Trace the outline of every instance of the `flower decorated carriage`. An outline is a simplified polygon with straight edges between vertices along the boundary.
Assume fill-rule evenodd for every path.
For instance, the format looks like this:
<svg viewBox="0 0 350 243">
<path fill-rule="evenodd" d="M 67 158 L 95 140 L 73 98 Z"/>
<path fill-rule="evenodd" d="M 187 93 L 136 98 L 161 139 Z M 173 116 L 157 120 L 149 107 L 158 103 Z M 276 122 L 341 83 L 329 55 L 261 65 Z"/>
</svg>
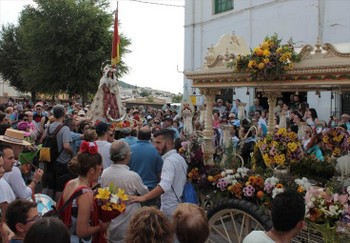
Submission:
<svg viewBox="0 0 350 243">
<path fill-rule="evenodd" d="M 246 169 L 243 163 L 233 163 L 232 168 L 215 167 L 215 157 L 216 151 L 212 142 L 214 136 L 212 116 L 215 95 L 219 95 L 222 88 L 254 88 L 266 97 L 270 111 L 274 110 L 277 99 L 282 92 L 321 91 L 345 92 L 350 90 L 350 53 L 341 53 L 331 44 L 322 44 L 317 42 L 315 46 L 305 45 L 297 54 L 294 50 L 291 41 L 283 46 L 276 35 L 267 38 L 256 48 L 249 51 L 244 41 L 239 37 L 233 36 L 223 36 L 215 47 L 208 48 L 208 52 L 202 69 L 185 73 L 186 77 L 192 81 L 192 88 L 197 88 L 205 97 L 205 109 L 206 115 L 200 144 L 202 149 L 204 166 L 200 168 L 193 164 L 190 171 L 189 176 L 197 187 L 201 195 L 202 206 L 207 207 L 211 233 L 208 242 L 242 242 L 244 238 L 250 231 L 259 229 L 268 230 L 272 225 L 268 212 L 268 207 L 275 194 L 287 188 L 291 188 L 305 194 L 308 199 L 312 198 L 313 192 L 325 197 L 323 203 L 309 204 L 307 219 L 310 223 L 293 242 L 337 242 L 342 240 L 333 238 L 337 231 L 345 231 L 349 226 L 347 213 L 350 193 L 328 184 L 334 173 L 334 156 L 339 156 L 349 149 L 349 137 L 346 130 L 332 129 L 323 135 L 322 148 L 329 155 L 325 161 L 320 162 L 312 155 L 303 154 L 297 135 L 287 133 L 285 129 L 281 129 L 275 133 L 275 125 L 274 112 L 270 112 L 268 116 L 268 135 L 257 143 L 252 162 Z M 288 165 L 288 170 L 283 172 L 287 177 L 273 176 L 273 171 L 276 167 Z M 310 186 L 320 181 L 327 189 L 320 189 Z M 323 221 L 313 221 L 315 215 L 324 215 Z M 263 173 L 270 168 L 271 172 L 270 177 Z M 327 201 L 328 208 L 320 207 Z M 333 222 L 329 224 L 328 218 L 333 218 Z M 232 156 L 225 156 L 233 161 Z M 314 180 L 309 180 L 313 174 Z M 221 161 L 221 165 L 228 165 Z"/>
</svg>

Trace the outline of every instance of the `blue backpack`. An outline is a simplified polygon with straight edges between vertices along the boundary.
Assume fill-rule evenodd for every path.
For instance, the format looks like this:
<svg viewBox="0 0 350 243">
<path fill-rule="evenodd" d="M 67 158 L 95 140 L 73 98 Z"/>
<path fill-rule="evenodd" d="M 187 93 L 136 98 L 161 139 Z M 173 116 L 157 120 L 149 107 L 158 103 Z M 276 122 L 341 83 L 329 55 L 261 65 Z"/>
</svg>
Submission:
<svg viewBox="0 0 350 243">
<path fill-rule="evenodd" d="M 183 192 L 182 194 L 181 201 L 174 190 L 175 189 L 171 186 L 172 189 L 179 203 L 186 203 L 199 204 L 198 196 L 196 191 L 193 185 L 190 181 L 187 180 L 184 186 Z M 187 178 L 187 174 L 184 169 L 184 172 Z"/>
<path fill-rule="evenodd" d="M 196 204 L 198 205 L 199 203 L 198 196 L 196 191 L 193 185 L 190 181 L 187 181 L 184 187 L 183 193 L 182 196 L 182 202 Z"/>
</svg>

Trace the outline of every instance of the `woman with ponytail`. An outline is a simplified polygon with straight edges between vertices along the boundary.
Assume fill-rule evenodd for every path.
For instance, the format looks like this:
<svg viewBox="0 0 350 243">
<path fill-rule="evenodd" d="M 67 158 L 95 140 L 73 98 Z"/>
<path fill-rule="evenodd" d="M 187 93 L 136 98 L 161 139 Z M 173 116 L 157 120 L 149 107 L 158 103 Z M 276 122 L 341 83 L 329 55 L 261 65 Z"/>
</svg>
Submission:
<svg viewBox="0 0 350 243">
<path fill-rule="evenodd" d="M 94 199 L 94 195 L 92 189 L 96 184 L 102 172 L 102 157 L 98 152 L 98 148 L 95 142 L 89 142 L 83 141 L 81 145 L 80 150 L 76 157 L 73 158 L 68 167 L 78 177 L 68 182 L 65 187 L 63 194 L 58 204 L 58 209 L 60 209 L 66 202 L 72 198 L 74 198 L 70 204 L 63 211 L 60 217 L 70 231 L 72 243 L 84 242 L 101 243 L 106 242 L 104 235 L 110 223 L 111 222 L 99 222 L 98 209 Z"/>
</svg>

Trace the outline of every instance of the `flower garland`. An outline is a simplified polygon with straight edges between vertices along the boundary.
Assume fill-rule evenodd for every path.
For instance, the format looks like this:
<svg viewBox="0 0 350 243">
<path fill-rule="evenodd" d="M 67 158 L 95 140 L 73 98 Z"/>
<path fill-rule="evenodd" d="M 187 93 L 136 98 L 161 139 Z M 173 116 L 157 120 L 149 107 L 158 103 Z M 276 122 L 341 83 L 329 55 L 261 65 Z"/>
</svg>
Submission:
<svg viewBox="0 0 350 243">
<path fill-rule="evenodd" d="M 293 68 L 293 63 L 301 61 L 300 55 L 294 51 L 293 42 L 291 38 L 286 44 L 282 45 L 281 43 L 282 39 L 279 39 L 277 34 L 270 36 L 266 36 L 263 42 L 257 47 L 252 50 L 250 54 L 246 55 L 238 55 L 234 61 L 228 63 L 228 67 L 234 68 L 235 71 L 240 72 L 249 72 L 253 80 L 271 80 L 278 79 L 285 71 Z"/>
</svg>

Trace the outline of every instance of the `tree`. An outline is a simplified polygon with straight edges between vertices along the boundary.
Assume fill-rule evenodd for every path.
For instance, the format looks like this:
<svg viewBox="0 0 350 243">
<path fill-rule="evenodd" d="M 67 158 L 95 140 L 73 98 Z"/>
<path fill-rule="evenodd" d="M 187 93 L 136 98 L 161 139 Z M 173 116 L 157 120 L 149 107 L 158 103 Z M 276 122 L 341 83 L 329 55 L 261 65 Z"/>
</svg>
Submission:
<svg viewBox="0 0 350 243">
<path fill-rule="evenodd" d="M 141 97 L 146 97 L 152 94 L 150 92 L 146 90 L 142 90 L 140 94 Z"/>
<path fill-rule="evenodd" d="M 19 74 L 19 70 L 17 62 L 20 57 L 19 52 L 18 41 L 16 37 L 16 27 L 10 24 L 6 27 L 2 26 L 0 42 L 0 59 L 2 63 L 0 66 L 0 72 L 5 80 L 10 80 L 11 85 L 16 87 L 20 91 L 28 91 L 24 85 L 23 80 Z"/>
<path fill-rule="evenodd" d="M 3 75 L 10 80 L 11 84 L 23 91 L 33 91 L 51 94 L 56 94 L 63 91 L 70 95 L 78 94 L 85 98 L 89 92 L 96 92 L 101 73 L 101 63 L 110 58 L 112 38 L 113 14 L 106 12 L 108 5 L 108 0 L 62 0 L 58 1 L 46 0 L 35 0 L 37 7 L 27 6 L 22 12 L 19 19 L 19 26 L 5 28 L 0 38 L 0 56 L 10 53 L 1 47 L 8 46 L 9 36 L 13 35 L 17 49 L 17 55 L 11 66 L 18 72 L 18 79 Z M 127 47 L 131 41 L 121 34 L 120 52 L 122 56 L 129 51 Z M 118 74 L 119 78 L 129 70 L 122 60 L 118 66 Z M 10 68 L 0 67 L 0 72 L 4 74 Z"/>
<path fill-rule="evenodd" d="M 172 102 L 175 103 L 181 103 L 183 96 L 183 95 L 179 93 L 178 95 L 174 95 L 172 98 Z"/>
</svg>

